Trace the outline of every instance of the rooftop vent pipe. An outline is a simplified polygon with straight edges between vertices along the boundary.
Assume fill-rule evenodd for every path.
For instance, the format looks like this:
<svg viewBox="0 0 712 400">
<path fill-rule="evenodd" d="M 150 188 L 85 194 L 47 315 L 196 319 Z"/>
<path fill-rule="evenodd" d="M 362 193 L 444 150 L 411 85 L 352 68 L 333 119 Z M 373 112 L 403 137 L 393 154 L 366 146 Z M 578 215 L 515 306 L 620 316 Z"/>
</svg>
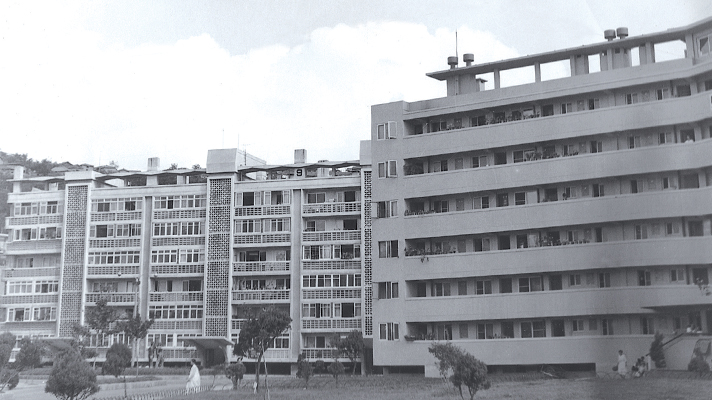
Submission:
<svg viewBox="0 0 712 400">
<path fill-rule="evenodd" d="M 449 64 L 451 69 L 455 69 L 457 67 L 458 63 L 458 58 L 454 56 L 450 56 L 447 60 L 448 60 L 448 66 Z"/>
<path fill-rule="evenodd" d="M 616 38 L 616 31 L 612 29 L 609 29 L 604 31 L 604 38 L 609 41 L 611 41 Z"/>
<path fill-rule="evenodd" d="M 470 66 L 474 60 L 474 54 L 470 53 L 467 53 L 463 55 L 463 60 L 466 64 L 466 66 Z"/>
<path fill-rule="evenodd" d="M 616 31 L 617 35 L 619 38 L 620 39 L 625 39 L 628 35 L 628 28 L 626 27 L 618 27 Z"/>
</svg>

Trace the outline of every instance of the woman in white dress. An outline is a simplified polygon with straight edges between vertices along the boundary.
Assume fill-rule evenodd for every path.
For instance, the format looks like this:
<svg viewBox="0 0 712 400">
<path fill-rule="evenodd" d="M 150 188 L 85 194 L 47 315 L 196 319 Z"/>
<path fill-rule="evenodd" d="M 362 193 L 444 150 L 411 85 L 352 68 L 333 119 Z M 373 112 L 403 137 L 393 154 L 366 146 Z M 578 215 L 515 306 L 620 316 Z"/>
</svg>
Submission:
<svg viewBox="0 0 712 400">
<path fill-rule="evenodd" d="M 199 371 L 196 360 L 192 358 L 191 363 L 192 364 L 189 377 L 186 385 L 186 389 L 188 393 L 193 392 L 197 392 L 200 387 L 201 379 Z"/>
<path fill-rule="evenodd" d="M 617 369 L 618 374 L 623 378 L 625 378 L 627 373 L 627 359 L 625 355 L 622 350 L 619 350 Z"/>
</svg>

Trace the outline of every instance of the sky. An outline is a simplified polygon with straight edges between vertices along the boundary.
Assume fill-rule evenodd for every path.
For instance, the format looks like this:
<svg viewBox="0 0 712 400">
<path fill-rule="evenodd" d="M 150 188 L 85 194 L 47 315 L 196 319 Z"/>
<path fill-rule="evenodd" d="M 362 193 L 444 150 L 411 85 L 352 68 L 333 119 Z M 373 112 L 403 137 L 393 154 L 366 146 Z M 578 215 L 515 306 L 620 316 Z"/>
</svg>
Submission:
<svg viewBox="0 0 712 400">
<path fill-rule="evenodd" d="M 273 164 L 293 162 L 294 149 L 307 149 L 308 160 L 358 160 L 359 141 L 370 139 L 370 105 L 397 101 L 414 101 L 446 96 L 445 83 L 426 77 L 425 73 L 447 69 L 447 56 L 473 52 L 475 64 L 601 42 L 604 30 L 626 26 L 631 37 L 687 25 L 712 16 L 712 3 L 708 0 L 600 0 L 491 0 L 325 0 L 321 1 L 299 0 L 132 0 L 126 1 L 0 1 L 0 150 L 52 161 L 104 165 L 114 161 L 123 168 L 145 170 L 148 157 L 160 157 L 161 167 L 205 165 L 208 149 L 240 148 Z"/>
</svg>

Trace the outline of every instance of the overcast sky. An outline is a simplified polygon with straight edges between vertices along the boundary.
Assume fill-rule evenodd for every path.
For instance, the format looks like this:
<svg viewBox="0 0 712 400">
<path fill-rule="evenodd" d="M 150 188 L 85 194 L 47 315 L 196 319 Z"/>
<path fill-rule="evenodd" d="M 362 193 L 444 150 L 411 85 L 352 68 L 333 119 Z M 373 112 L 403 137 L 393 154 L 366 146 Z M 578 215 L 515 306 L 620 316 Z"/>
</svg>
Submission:
<svg viewBox="0 0 712 400">
<path fill-rule="evenodd" d="M 412 101 L 445 96 L 445 84 L 426 77 L 424 73 L 447 69 L 446 57 L 455 53 L 455 33 L 457 29 L 459 54 L 472 52 L 477 63 L 602 42 L 604 30 L 624 26 L 635 36 L 683 26 L 712 16 L 712 2 L 705 0 L 586 1 L 582 0 L 512 1 L 419 0 L 415 1 L 362 0 L 233 0 L 171 1 L 142 0 L 77 2 L 3 1 L 0 5 L 0 150 L 10 153 L 27 153 L 30 158 L 100 165 L 115 161 L 124 168 L 145 170 L 147 157 L 160 157 L 162 169 L 176 163 L 183 168 L 205 163 L 208 149 L 240 147 L 270 163 L 291 163 L 294 148 L 307 148 L 309 161 L 358 159 L 359 140 L 370 138 L 370 105 L 400 100 Z"/>
</svg>

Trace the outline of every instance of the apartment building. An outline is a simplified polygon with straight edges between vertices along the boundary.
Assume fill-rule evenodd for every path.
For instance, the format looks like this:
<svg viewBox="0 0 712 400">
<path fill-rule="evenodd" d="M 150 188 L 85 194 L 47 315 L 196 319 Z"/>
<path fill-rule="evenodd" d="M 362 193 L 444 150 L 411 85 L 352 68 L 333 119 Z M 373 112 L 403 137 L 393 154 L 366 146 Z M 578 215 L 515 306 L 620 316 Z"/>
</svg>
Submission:
<svg viewBox="0 0 712 400">
<path fill-rule="evenodd" d="M 371 330 L 370 208 L 362 205 L 370 200 L 370 166 L 359 161 L 307 163 L 305 150 L 295 150 L 295 164 L 274 165 L 235 149 L 209 150 L 206 169 L 160 170 L 158 158 L 149 159 L 147 171 L 103 174 L 92 171 L 69 171 L 60 176 L 24 178 L 22 167 L 16 167 L 9 200 L 14 213 L 8 218 L 7 266 L 2 272 L 1 328 L 18 335 L 62 340 L 71 336 L 73 324 L 84 323 L 85 311 L 103 297 L 129 317 L 136 312 L 156 320 L 140 347 L 141 361 L 147 361 L 147 348 L 153 341 L 162 348 L 165 363 L 182 363 L 197 357 L 207 366 L 233 359 L 231 346 L 249 313 L 272 304 L 291 313 L 292 326 L 266 353 L 267 361 L 288 371 L 300 353 L 312 359 L 334 359 L 329 343 L 334 335 L 345 335 L 352 330 Z M 120 335 L 91 339 L 102 354 L 113 342 L 127 340 Z M 366 142 L 363 146 L 366 160 L 370 151 Z"/>
<path fill-rule="evenodd" d="M 656 330 L 669 337 L 690 327 L 712 333 L 712 303 L 709 296 L 711 248 L 712 140 L 712 18 L 688 26 L 630 38 L 627 28 L 604 31 L 605 42 L 484 64 L 474 64 L 472 54 L 464 54 L 462 66 L 456 57 L 447 58 L 450 68 L 427 75 L 446 83 L 447 97 L 414 102 L 401 101 L 372 106 L 373 219 L 374 272 L 374 365 L 394 370 L 424 370 L 426 375 L 437 375 L 433 359 L 426 350 L 432 341 L 451 341 L 500 371 L 532 369 L 546 363 L 574 369 L 609 370 L 622 348 L 632 360 L 647 353 Z M 697 339 L 680 338 L 666 355 L 675 368 L 686 368 Z M 668 56 L 672 48 L 675 57 L 664 61 L 656 60 L 656 52 Z M 564 71 L 552 79 L 551 71 Z M 511 80 L 526 75 L 527 81 Z"/>
</svg>

